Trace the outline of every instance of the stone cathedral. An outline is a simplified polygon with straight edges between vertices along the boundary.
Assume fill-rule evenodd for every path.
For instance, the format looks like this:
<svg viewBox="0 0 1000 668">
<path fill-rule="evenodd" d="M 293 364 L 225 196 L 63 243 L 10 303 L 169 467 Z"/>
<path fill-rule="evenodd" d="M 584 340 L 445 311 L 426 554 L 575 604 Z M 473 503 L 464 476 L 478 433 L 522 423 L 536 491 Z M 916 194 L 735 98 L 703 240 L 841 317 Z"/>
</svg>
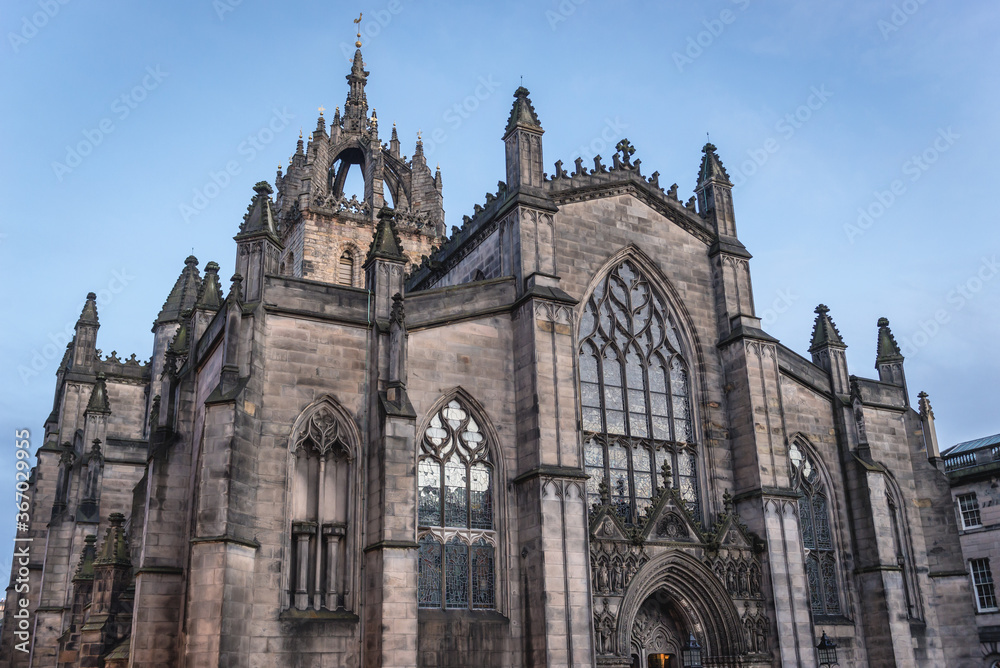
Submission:
<svg viewBox="0 0 1000 668">
<path fill-rule="evenodd" d="M 682 202 L 676 185 L 663 189 L 623 137 L 614 155 L 543 171 L 543 126 L 525 88 L 517 88 L 503 135 L 506 170 L 494 191 L 446 235 L 441 172 L 429 169 L 419 137 L 412 158 L 402 154 L 395 126 L 387 143 L 366 97 L 367 77 L 359 43 L 343 110 L 323 118 L 272 184 L 259 182 L 236 233 L 233 278 L 224 281 L 219 264 L 188 257 L 153 324 L 150 361 L 102 353 L 95 295 L 89 294 L 57 374 L 54 404 L 30 480 L 30 615 L 22 622 L 14 574 L 7 592 L 1 665 L 44 667 L 566 667 L 969 667 L 981 665 L 970 589 L 927 395 L 911 401 L 901 355 L 885 318 L 877 322 L 877 379 L 852 375 L 830 310 L 818 305 L 807 358 L 763 332 L 754 304 L 749 253 L 738 237 L 730 181 L 714 145 L 705 144 L 692 198 Z M 352 168 L 363 176 L 364 192 L 344 192 Z"/>
</svg>

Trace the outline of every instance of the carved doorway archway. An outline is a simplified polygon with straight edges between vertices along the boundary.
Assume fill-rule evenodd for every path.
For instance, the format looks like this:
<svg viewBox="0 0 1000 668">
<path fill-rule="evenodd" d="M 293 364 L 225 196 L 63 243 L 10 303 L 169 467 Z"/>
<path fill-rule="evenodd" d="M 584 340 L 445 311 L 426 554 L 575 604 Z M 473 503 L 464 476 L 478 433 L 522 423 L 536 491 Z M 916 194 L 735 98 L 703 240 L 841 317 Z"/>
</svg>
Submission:
<svg viewBox="0 0 1000 668">
<path fill-rule="evenodd" d="M 638 658 L 638 668 L 680 668 L 680 655 L 681 639 L 686 638 L 690 631 L 682 613 L 674 603 L 670 594 L 664 588 L 653 592 L 641 605 L 633 620 L 631 634 L 631 652 L 633 656 L 633 666 Z"/>
</svg>

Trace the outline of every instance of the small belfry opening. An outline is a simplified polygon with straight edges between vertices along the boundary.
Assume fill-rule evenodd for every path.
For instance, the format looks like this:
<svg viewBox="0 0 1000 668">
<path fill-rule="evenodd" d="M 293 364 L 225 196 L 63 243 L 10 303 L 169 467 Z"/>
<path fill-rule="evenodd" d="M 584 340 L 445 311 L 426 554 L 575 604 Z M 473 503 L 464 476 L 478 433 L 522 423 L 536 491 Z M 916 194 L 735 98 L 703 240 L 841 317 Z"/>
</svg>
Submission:
<svg viewBox="0 0 1000 668">
<path fill-rule="evenodd" d="M 365 173 L 365 162 L 363 152 L 357 148 L 350 148 L 343 151 L 332 163 L 329 174 L 329 185 L 331 194 L 338 199 L 345 197 L 349 199 L 355 198 L 360 201 L 364 201 L 366 192 Z"/>
<path fill-rule="evenodd" d="M 344 250 L 340 257 L 338 267 L 338 278 L 337 283 L 349 286 L 353 285 L 354 267 L 354 260 L 353 256 L 349 250 Z"/>
</svg>

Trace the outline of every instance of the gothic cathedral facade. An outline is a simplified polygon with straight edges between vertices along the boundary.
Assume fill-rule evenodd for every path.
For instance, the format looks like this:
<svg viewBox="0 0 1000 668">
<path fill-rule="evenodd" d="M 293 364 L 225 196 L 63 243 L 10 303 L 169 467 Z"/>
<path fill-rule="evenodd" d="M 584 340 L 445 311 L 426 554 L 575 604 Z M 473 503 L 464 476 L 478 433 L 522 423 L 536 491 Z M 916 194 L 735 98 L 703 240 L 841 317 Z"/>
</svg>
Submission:
<svg viewBox="0 0 1000 668">
<path fill-rule="evenodd" d="M 834 651 L 839 666 L 971 667 L 980 665 L 972 599 L 927 397 L 911 405 L 899 349 L 884 318 L 878 322 L 877 380 L 850 374 L 841 337 L 826 307 L 818 306 L 808 359 L 763 332 L 753 301 L 749 253 L 738 238 L 730 181 L 714 146 L 705 144 L 694 196 L 685 203 L 643 168 L 624 138 L 609 161 L 543 172 L 543 128 L 525 88 L 517 88 L 505 132 L 506 176 L 449 237 L 445 232 L 441 173 L 428 167 L 419 138 L 412 158 L 402 155 L 395 128 L 385 144 L 366 97 L 367 76 L 359 49 L 354 58 L 345 108 L 318 125 L 273 186 L 260 181 L 236 235 L 235 276 L 224 286 L 218 264 L 188 258 L 153 326 L 152 358 L 147 363 L 100 353 L 95 295 L 89 295 L 57 375 L 55 401 L 30 481 L 30 652 L 22 652 L 15 579 L 8 588 L 2 665 L 49 667 L 495 666 L 538 667 L 819 666 Z M 344 188 L 351 168 L 363 174 L 364 192 L 348 198 Z"/>
</svg>

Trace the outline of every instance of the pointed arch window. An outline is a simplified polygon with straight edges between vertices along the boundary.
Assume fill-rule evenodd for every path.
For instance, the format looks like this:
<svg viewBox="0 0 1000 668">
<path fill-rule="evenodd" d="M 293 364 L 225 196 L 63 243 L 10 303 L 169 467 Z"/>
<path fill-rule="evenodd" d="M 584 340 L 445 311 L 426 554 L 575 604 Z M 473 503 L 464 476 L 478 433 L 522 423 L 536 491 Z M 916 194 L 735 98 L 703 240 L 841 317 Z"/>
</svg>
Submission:
<svg viewBox="0 0 1000 668">
<path fill-rule="evenodd" d="M 352 286 L 354 273 L 354 258 L 350 250 L 344 250 L 339 260 L 338 269 L 338 275 L 337 282 L 343 285 Z"/>
<path fill-rule="evenodd" d="M 816 465 L 797 442 L 788 447 L 794 488 L 801 494 L 798 502 L 802 543 L 806 553 L 805 564 L 812 612 L 817 615 L 840 615 L 841 611 L 837 572 L 837 564 L 830 522 L 828 494 Z"/>
<path fill-rule="evenodd" d="M 670 486 L 678 488 L 691 509 L 698 515 L 697 459 L 692 420 L 691 395 L 687 364 L 681 355 L 677 328 L 663 301 L 634 264 L 626 259 L 599 282 L 581 314 L 579 355 L 582 425 L 585 435 L 585 463 L 588 476 L 588 497 L 592 503 L 600 501 L 600 483 L 607 484 L 612 503 L 629 523 L 637 523 L 654 495 L 665 461 L 671 468 Z"/>
<path fill-rule="evenodd" d="M 355 503 L 354 455 L 357 437 L 342 409 L 324 401 L 316 406 L 292 435 L 290 472 L 291 533 L 290 558 L 287 571 L 286 606 L 302 610 L 352 610 L 353 555 Z"/>
<path fill-rule="evenodd" d="M 495 565 L 497 544 L 495 509 L 494 466 L 485 434 L 475 419 L 458 399 L 452 399 L 432 417 L 422 437 L 418 468 L 418 520 L 419 534 L 418 605 L 423 608 L 468 609 L 496 609 Z"/>
</svg>

